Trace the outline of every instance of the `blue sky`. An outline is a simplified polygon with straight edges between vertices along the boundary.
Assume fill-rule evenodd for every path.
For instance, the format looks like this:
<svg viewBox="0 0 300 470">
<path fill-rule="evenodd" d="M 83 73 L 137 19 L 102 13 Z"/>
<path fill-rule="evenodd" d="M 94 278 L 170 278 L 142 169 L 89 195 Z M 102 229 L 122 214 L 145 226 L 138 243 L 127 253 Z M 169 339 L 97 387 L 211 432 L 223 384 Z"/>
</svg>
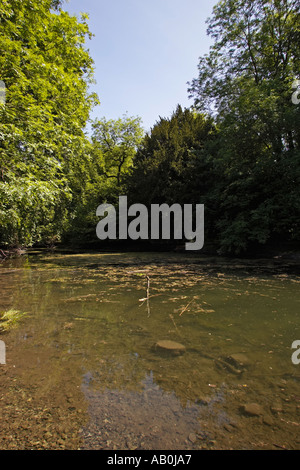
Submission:
<svg viewBox="0 0 300 470">
<path fill-rule="evenodd" d="M 97 83 L 92 87 L 99 97 L 101 105 L 95 108 L 91 117 L 105 117 L 109 119 L 117 119 L 127 112 L 129 116 L 140 116 L 146 131 L 150 129 L 160 117 L 169 117 L 179 103 L 185 108 L 192 105 L 192 100 L 188 100 L 187 83 L 197 76 L 198 57 L 208 52 L 211 40 L 206 34 L 206 19 L 211 16 L 213 7 L 218 0 L 70 0 L 63 6 L 69 13 L 79 15 L 81 11 L 89 14 L 89 27 L 94 36 L 92 40 L 87 40 L 87 46 L 95 63 L 95 78 Z"/>
</svg>

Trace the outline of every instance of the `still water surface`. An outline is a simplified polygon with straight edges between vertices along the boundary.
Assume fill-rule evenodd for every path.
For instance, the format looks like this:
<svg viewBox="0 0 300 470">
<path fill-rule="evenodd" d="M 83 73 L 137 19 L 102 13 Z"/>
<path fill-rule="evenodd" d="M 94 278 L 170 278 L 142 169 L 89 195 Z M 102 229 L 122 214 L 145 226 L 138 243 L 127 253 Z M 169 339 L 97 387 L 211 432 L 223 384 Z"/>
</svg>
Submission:
<svg viewBox="0 0 300 470">
<path fill-rule="evenodd" d="M 15 309 L 26 314 L 14 329 L 0 337 L 6 344 L 7 365 L 0 367 L 0 449 L 165 449 L 300 449 L 300 366 L 292 363 L 292 342 L 300 338 L 299 281 L 297 272 L 269 262 L 197 258 L 183 254 L 134 253 L 80 254 L 32 254 L 5 261 L 0 266 L 0 312 Z M 184 351 L 167 351 L 154 346 L 162 340 L 171 340 L 184 346 Z"/>
</svg>

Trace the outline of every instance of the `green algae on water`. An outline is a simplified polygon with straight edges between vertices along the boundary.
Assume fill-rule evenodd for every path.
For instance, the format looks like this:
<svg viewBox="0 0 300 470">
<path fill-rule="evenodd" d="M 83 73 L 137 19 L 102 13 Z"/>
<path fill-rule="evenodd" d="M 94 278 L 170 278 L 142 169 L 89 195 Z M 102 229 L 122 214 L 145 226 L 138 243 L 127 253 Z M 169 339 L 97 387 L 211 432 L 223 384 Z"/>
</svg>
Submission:
<svg viewBox="0 0 300 470">
<path fill-rule="evenodd" d="M 1 314 L 0 312 L 0 332 L 4 332 L 9 330 L 16 326 L 18 323 L 26 314 L 25 312 L 21 312 L 18 310 L 12 309 L 10 309 Z"/>
</svg>

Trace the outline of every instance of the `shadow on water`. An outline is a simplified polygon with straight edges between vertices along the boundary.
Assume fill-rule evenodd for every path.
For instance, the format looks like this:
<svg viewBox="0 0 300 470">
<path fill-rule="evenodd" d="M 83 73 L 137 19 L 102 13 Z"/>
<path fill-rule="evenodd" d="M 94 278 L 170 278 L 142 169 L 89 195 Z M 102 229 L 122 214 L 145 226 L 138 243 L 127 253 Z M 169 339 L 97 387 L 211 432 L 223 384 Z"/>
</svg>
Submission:
<svg viewBox="0 0 300 470">
<path fill-rule="evenodd" d="M 300 402 L 299 389 L 300 368 L 291 362 L 291 343 L 299 337 L 299 277 L 277 263 L 190 257 L 183 254 L 132 253 L 92 254 L 38 254 L 7 261 L 0 266 L 0 312 L 12 309 L 26 313 L 16 328 L 0 337 L 6 344 L 7 365 L 0 367 L 1 395 L 0 448 L 85 449 L 239 449 L 300 448 L 299 427 Z"/>
</svg>

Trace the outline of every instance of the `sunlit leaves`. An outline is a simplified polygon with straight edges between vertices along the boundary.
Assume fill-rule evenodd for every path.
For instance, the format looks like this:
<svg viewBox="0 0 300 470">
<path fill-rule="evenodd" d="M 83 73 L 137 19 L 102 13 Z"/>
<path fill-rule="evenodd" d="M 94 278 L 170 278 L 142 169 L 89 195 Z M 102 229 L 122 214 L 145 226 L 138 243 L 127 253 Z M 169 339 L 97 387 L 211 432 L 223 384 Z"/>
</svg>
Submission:
<svg viewBox="0 0 300 470">
<path fill-rule="evenodd" d="M 71 200 L 76 194 L 76 180 L 79 176 L 79 169 L 86 160 L 84 155 L 88 150 L 88 142 L 84 132 L 91 108 L 98 100 L 96 96 L 89 92 L 89 85 L 93 78 L 93 61 L 85 47 L 85 40 L 92 35 L 88 28 L 86 15 L 80 20 L 59 9 L 62 2 L 46 0 L 26 0 L 22 1 L 8 0 L 0 3 L 0 79 L 4 81 L 6 86 L 6 105 L 0 107 L 0 204 L 1 216 L 0 243 L 31 244 L 38 241 L 47 241 L 50 237 L 59 238 L 67 222 L 67 214 L 70 219 L 74 208 L 71 204 Z"/>
<path fill-rule="evenodd" d="M 93 122 L 93 134 L 92 138 L 94 146 L 94 153 L 98 156 L 98 160 L 102 168 L 103 174 L 108 178 L 113 178 L 119 187 L 123 177 L 132 166 L 134 156 L 143 136 L 143 131 L 140 118 L 129 117 L 126 115 L 116 120 L 98 119 Z"/>
<path fill-rule="evenodd" d="M 292 102 L 293 84 L 300 74 L 300 43 L 299 39 L 300 25 L 300 6 L 298 0 L 222 0 L 215 6 L 212 17 L 208 21 L 208 32 L 214 40 L 209 53 L 200 59 L 198 67 L 199 76 L 191 82 L 189 90 L 198 109 L 205 110 L 214 115 L 219 127 L 218 164 L 220 179 L 215 188 L 219 203 L 215 224 L 219 233 L 221 252 L 240 253 L 254 246 L 278 243 L 286 245 L 300 240 L 299 212 L 300 189 L 300 108 Z"/>
</svg>

